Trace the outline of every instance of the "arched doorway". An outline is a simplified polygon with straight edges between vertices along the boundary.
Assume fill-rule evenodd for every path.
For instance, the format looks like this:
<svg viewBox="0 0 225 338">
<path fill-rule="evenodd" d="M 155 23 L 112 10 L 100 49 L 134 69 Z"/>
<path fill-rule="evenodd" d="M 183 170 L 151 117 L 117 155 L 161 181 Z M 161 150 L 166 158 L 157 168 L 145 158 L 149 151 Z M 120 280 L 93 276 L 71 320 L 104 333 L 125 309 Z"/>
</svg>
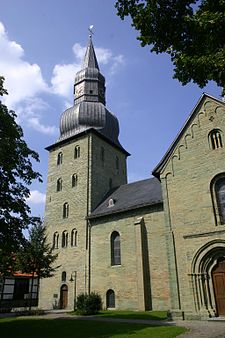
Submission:
<svg viewBox="0 0 225 338">
<path fill-rule="evenodd" d="M 106 307 L 109 308 L 115 308 L 115 294 L 113 290 L 109 289 L 106 294 Z"/>
<path fill-rule="evenodd" d="M 68 302 L 68 286 L 65 284 L 64 283 L 61 287 L 60 292 L 60 309 L 63 309 L 67 308 Z"/>
<path fill-rule="evenodd" d="M 221 316 L 225 316 L 225 240 L 213 240 L 207 243 L 198 250 L 194 258 L 192 263 L 192 267 L 190 275 L 190 282 L 191 282 L 194 299 L 194 303 L 196 311 L 201 315 L 205 316 L 208 312 L 208 317 Z"/>
<path fill-rule="evenodd" d="M 212 276 L 214 289 L 216 306 L 217 310 L 217 314 L 220 316 L 225 316 L 225 257 L 224 259 L 218 260 L 218 261 L 217 265 L 213 268 L 212 272 Z"/>
</svg>

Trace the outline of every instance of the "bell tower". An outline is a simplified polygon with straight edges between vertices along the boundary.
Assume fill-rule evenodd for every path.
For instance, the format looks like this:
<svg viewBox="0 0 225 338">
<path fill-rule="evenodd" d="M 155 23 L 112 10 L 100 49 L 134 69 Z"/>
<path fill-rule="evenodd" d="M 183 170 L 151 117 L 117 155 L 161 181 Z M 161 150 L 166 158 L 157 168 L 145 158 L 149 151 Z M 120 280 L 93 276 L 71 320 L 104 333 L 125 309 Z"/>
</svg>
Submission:
<svg viewBox="0 0 225 338">
<path fill-rule="evenodd" d="M 56 265 L 60 267 L 52 278 L 48 278 L 41 281 L 39 306 L 46 309 L 55 308 L 73 309 L 74 299 L 80 293 L 90 291 L 90 235 L 87 217 L 105 197 L 111 189 L 127 183 L 126 159 L 129 154 L 122 146 L 118 140 L 119 132 L 119 123 L 115 115 L 108 110 L 105 105 L 105 78 L 100 72 L 91 36 L 90 36 L 81 70 L 75 75 L 74 90 L 74 105 L 63 112 L 60 119 L 60 135 L 57 141 L 46 148 L 49 152 L 49 160 L 45 216 L 45 225 L 47 229 L 49 243 L 53 246 L 54 252 L 58 254 Z"/>
</svg>

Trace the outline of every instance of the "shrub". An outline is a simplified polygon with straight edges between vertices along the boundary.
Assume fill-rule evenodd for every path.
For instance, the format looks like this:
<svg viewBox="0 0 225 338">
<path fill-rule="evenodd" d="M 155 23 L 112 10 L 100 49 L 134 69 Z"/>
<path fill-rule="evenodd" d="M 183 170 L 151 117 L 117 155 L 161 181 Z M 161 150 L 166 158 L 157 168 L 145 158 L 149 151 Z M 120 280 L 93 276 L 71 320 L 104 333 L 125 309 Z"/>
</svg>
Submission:
<svg viewBox="0 0 225 338">
<path fill-rule="evenodd" d="M 92 292 L 89 294 L 87 294 L 83 293 L 77 296 L 77 314 L 82 315 L 90 315 L 97 314 L 102 308 L 102 302 L 101 297 L 99 294 Z"/>
</svg>

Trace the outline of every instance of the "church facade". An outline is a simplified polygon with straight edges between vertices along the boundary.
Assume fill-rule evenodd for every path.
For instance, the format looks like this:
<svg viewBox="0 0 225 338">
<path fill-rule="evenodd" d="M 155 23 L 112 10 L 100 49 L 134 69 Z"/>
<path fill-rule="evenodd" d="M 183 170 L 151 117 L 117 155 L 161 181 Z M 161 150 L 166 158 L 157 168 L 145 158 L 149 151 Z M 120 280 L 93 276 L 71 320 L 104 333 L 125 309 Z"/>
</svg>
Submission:
<svg viewBox="0 0 225 338">
<path fill-rule="evenodd" d="M 97 292 L 101 295 L 104 308 L 112 309 L 149 310 L 170 310 L 174 317 L 189 318 L 204 318 L 225 315 L 225 132 L 225 103 L 204 93 L 172 144 L 161 161 L 153 171 L 153 178 L 127 184 L 127 174 L 126 159 L 129 154 L 119 142 L 119 124 L 117 119 L 105 106 L 105 80 L 99 69 L 91 37 L 87 47 L 82 69 L 76 74 L 74 88 L 74 105 L 62 114 L 60 124 L 60 138 L 46 149 L 49 151 L 49 165 L 46 200 L 45 221 L 49 240 L 58 256 L 57 263 L 60 267 L 52 278 L 41 280 L 39 303 L 39 307 L 47 309 L 58 308 L 72 309 L 76 304 L 77 295 L 83 292 Z"/>
</svg>

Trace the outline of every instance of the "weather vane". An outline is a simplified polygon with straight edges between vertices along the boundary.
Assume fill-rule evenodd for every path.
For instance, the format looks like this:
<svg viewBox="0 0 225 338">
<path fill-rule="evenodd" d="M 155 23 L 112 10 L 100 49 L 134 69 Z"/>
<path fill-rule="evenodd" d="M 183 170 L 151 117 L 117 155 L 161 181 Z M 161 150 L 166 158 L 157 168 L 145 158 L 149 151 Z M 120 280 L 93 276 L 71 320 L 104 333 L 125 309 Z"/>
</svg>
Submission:
<svg viewBox="0 0 225 338">
<path fill-rule="evenodd" d="M 88 29 L 90 33 L 89 36 L 91 39 L 94 33 L 93 32 L 93 27 L 95 26 L 91 25 L 90 25 Z"/>
</svg>

